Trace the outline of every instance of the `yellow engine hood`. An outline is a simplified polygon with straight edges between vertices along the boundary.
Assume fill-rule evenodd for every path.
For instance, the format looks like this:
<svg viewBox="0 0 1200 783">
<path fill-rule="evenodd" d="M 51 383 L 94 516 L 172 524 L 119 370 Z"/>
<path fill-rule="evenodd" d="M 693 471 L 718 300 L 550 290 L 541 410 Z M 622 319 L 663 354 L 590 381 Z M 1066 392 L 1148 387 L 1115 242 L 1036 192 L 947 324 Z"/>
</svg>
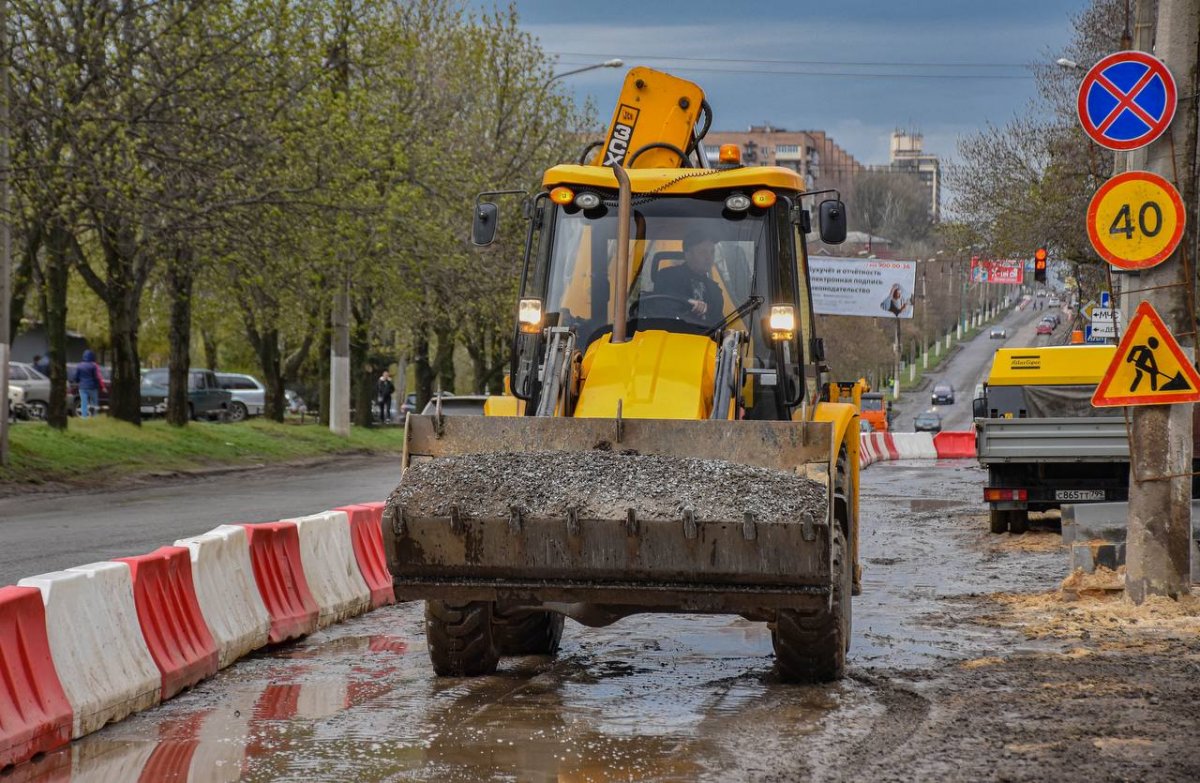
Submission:
<svg viewBox="0 0 1200 783">
<path fill-rule="evenodd" d="M 581 418 L 611 418 L 616 416 L 618 400 L 621 402 L 621 415 L 626 418 L 657 419 L 706 419 L 710 414 L 717 347 L 714 341 L 701 335 L 681 334 L 655 330 L 634 333 L 628 343 L 611 344 L 609 334 L 594 342 L 587 350 L 582 363 L 583 384 L 574 415 Z"/>
</svg>

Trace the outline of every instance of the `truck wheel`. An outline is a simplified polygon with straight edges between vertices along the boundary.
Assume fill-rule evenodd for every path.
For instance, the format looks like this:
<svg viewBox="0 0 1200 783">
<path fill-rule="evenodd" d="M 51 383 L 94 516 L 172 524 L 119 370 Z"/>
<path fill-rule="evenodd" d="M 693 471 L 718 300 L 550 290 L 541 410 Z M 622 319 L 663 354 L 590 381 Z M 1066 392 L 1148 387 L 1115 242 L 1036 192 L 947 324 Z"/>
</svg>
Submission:
<svg viewBox="0 0 1200 783">
<path fill-rule="evenodd" d="M 1029 528 L 1028 511 L 1024 509 L 1017 509 L 1009 512 L 1009 532 L 1012 534 L 1022 534 L 1027 532 Z"/>
<path fill-rule="evenodd" d="M 1009 522 L 1009 511 L 992 508 L 989 510 L 990 524 L 990 531 L 994 534 L 1002 534 L 1008 532 Z"/>
<path fill-rule="evenodd" d="M 492 632 L 492 604 L 488 602 L 473 602 L 458 604 L 432 600 L 426 602 L 426 635 L 431 663 L 437 676 L 475 676 L 493 674 L 497 668 L 499 653 Z"/>
<path fill-rule="evenodd" d="M 812 611 L 780 609 L 772 633 L 776 669 L 783 681 L 791 683 L 829 682 L 842 678 L 844 674 L 850 627 L 851 571 L 846 543 L 841 527 L 836 524 L 833 536 L 833 592 L 831 608 Z"/>
<path fill-rule="evenodd" d="M 558 650 L 564 626 L 564 617 L 558 613 L 536 610 L 524 610 L 505 614 L 495 614 L 493 622 L 493 632 L 500 655 L 554 655 Z"/>
</svg>

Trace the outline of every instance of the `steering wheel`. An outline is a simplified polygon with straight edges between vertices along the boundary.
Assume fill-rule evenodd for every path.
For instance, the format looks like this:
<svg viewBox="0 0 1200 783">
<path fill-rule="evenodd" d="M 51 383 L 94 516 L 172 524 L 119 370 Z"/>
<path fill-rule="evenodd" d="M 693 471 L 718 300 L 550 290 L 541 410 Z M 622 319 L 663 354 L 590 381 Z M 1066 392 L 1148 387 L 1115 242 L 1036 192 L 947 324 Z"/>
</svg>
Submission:
<svg viewBox="0 0 1200 783">
<path fill-rule="evenodd" d="M 643 306 L 648 303 L 656 303 L 660 302 L 672 305 L 677 310 L 677 314 L 666 316 L 681 319 L 687 315 L 694 315 L 691 302 L 685 298 L 669 294 L 653 293 L 646 293 L 639 297 L 637 304 L 639 316 L 646 317 L 646 313 L 643 312 Z"/>
</svg>

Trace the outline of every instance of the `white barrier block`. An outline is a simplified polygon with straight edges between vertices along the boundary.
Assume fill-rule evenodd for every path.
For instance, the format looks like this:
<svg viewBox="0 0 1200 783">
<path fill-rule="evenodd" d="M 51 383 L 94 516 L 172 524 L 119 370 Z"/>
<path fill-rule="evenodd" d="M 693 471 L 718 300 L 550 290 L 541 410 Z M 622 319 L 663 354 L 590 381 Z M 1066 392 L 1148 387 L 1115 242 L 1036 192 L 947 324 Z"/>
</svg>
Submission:
<svg viewBox="0 0 1200 783">
<path fill-rule="evenodd" d="M 77 738 L 97 730 L 109 723 L 158 703 L 162 684 L 161 674 L 142 635 L 135 606 L 130 568 L 124 563 L 106 561 L 22 579 L 19 585 L 39 588 L 45 605 L 47 629 L 53 661 L 74 714 L 72 738 Z"/>
<path fill-rule="evenodd" d="M 248 536 L 242 526 L 222 525 L 204 534 L 176 541 L 174 545 L 188 548 L 191 556 L 193 580 L 202 613 L 218 647 L 220 668 L 224 668 L 243 656 L 267 644 L 270 627 L 270 617 L 256 585 L 249 552 Z"/>
<path fill-rule="evenodd" d="M 320 628 L 367 611 L 370 606 L 370 590 L 360 571 L 353 549 L 347 513 L 340 511 L 328 511 L 323 513 L 289 520 L 297 525 L 300 540 L 301 560 L 310 590 L 320 609 L 318 624 Z"/>
<path fill-rule="evenodd" d="M 899 459 L 936 459 L 937 453 L 933 441 L 933 435 L 927 432 L 918 432 L 916 433 L 894 433 L 892 437 Z"/>
</svg>

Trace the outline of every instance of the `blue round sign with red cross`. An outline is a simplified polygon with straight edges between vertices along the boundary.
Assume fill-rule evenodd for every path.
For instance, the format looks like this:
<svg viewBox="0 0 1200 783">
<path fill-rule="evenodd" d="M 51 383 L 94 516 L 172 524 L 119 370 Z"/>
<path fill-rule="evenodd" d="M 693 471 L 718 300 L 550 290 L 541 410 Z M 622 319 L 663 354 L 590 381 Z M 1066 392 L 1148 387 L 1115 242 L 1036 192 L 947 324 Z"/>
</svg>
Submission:
<svg viewBox="0 0 1200 783">
<path fill-rule="evenodd" d="M 1138 51 L 1122 51 L 1104 57 L 1090 69 L 1082 82 L 1078 95 L 1078 115 L 1084 131 L 1097 143 L 1109 149 L 1121 151 L 1136 149 L 1149 144 L 1161 135 L 1171 123 L 1176 109 L 1177 93 L 1175 81 L 1164 63 L 1151 55 Z"/>
</svg>

